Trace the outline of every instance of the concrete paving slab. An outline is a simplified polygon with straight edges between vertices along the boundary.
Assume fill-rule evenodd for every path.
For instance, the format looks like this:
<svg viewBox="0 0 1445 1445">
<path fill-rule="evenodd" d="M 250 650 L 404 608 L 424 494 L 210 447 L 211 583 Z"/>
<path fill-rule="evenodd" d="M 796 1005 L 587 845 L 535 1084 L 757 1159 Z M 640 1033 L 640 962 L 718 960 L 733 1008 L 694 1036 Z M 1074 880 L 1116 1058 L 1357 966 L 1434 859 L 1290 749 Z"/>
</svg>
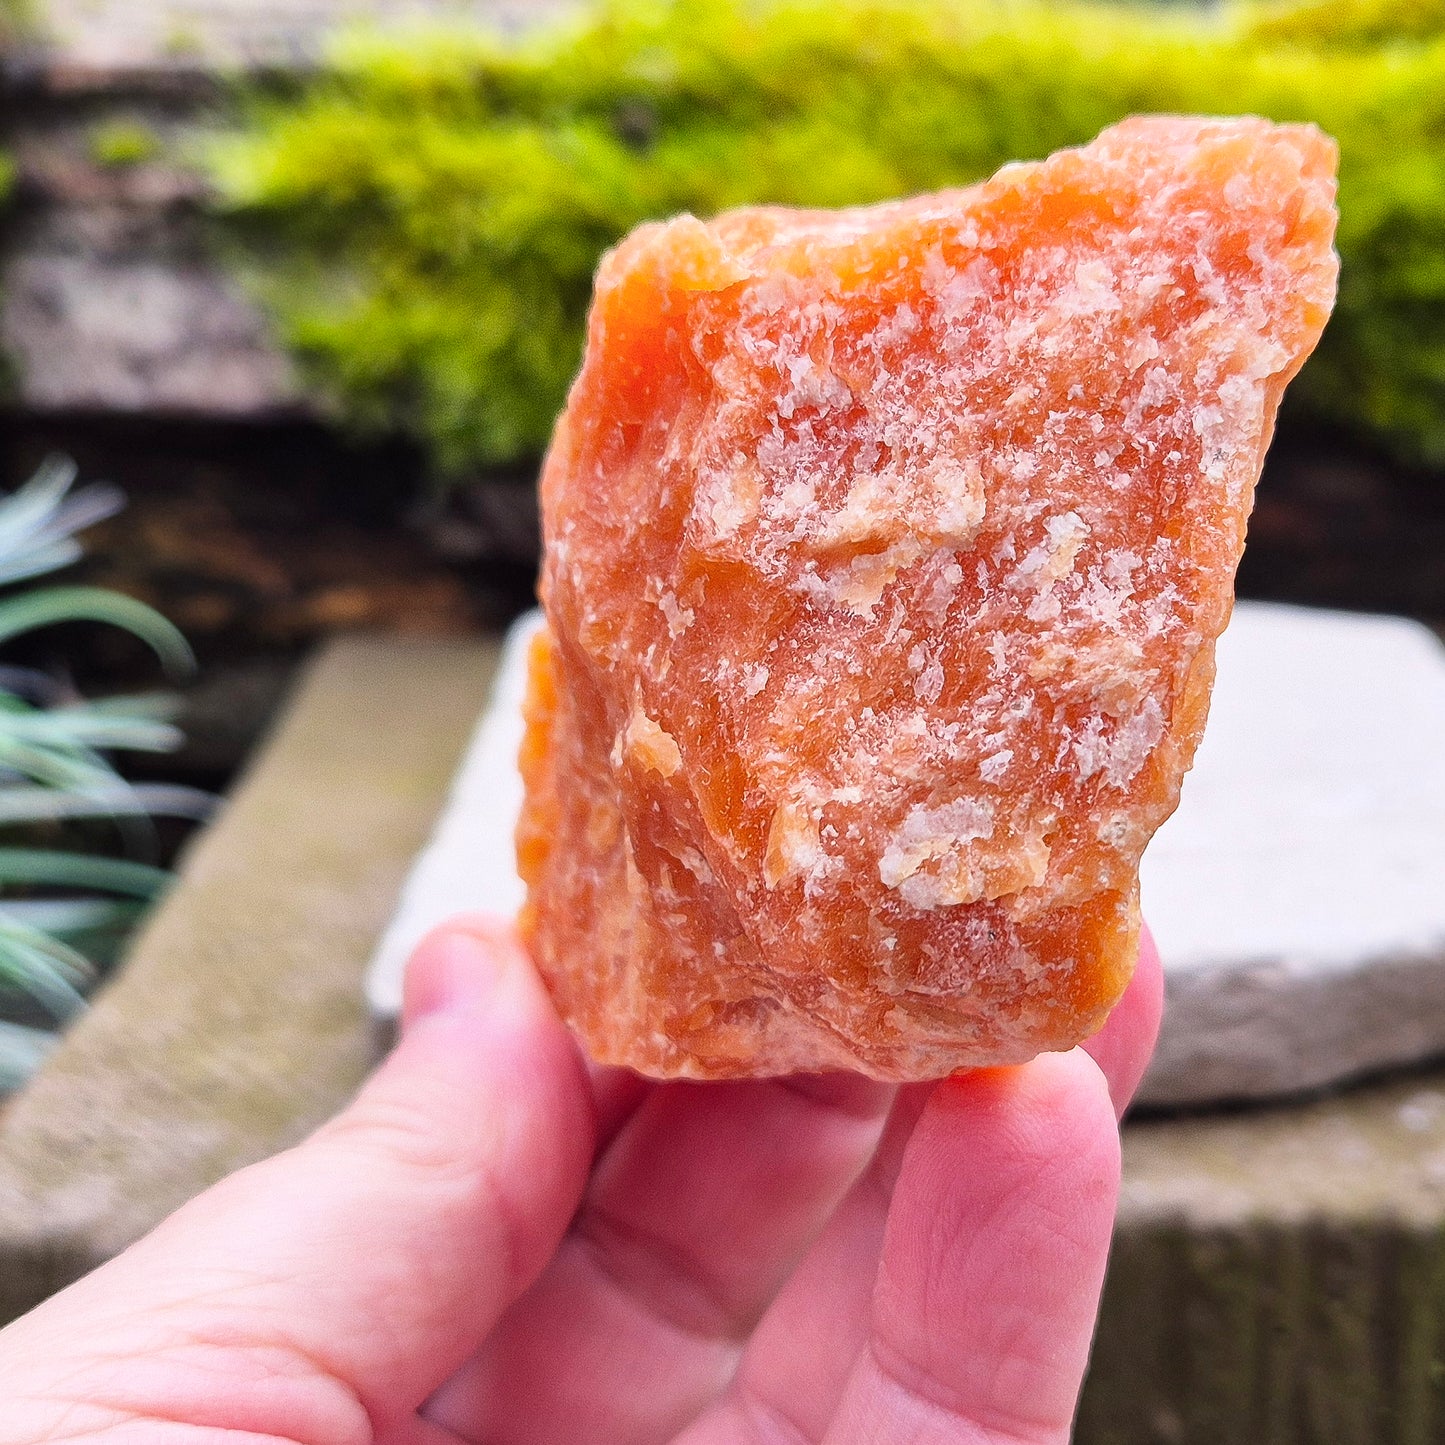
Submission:
<svg viewBox="0 0 1445 1445">
<path fill-rule="evenodd" d="M 1144 906 L 1167 966 L 1169 1015 L 1143 1098 L 1169 1105 L 1272 1096 L 1413 1062 L 1445 1052 L 1445 649 L 1428 629 L 1408 620 L 1242 603 L 1219 648 L 1219 675 L 1205 737 L 1178 810 L 1147 850 L 1140 876 Z"/>
<path fill-rule="evenodd" d="M 1445 1076 L 1437 1071 L 1356 1089 L 1308 1103 L 1130 1123 L 1125 1129 L 1121 1206 L 1092 1363 L 1074 1437 L 1075 1445 L 1435 1445 L 1445 1437 Z"/>
<path fill-rule="evenodd" d="M 1286 1095 L 1445 1054 L 1445 652 L 1429 629 L 1398 619 L 1243 603 L 1219 648 L 1219 675 L 1207 734 L 1177 811 L 1145 853 L 1143 899 L 1165 963 L 1169 1003 L 1158 1052 L 1140 1101 L 1158 1107 Z M 412 944 L 438 919 L 468 906 L 510 913 L 521 899 L 510 843 L 521 791 L 515 765 L 525 644 L 536 620 L 520 621 L 506 649 L 492 703 L 482 718 L 438 832 L 415 868 L 368 977 L 371 1007 L 384 1018 L 399 1006 L 401 969 Z"/>
</svg>

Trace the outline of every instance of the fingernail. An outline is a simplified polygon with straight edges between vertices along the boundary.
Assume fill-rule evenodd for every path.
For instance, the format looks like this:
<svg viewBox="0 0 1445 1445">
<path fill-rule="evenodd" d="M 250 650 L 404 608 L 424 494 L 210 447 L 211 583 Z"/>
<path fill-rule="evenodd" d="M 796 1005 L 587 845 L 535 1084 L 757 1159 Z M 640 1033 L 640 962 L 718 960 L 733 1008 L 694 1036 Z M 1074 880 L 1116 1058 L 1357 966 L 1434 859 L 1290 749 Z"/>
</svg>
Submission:
<svg viewBox="0 0 1445 1445">
<path fill-rule="evenodd" d="M 489 920 L 468 920 L 466 927 L 449 927 L 429 935 L 419 946 L 407 968 L 403 1029 L 422 1019 L 443 1015 L 477 1015 L 486 1011 L 508 971 L 512 949 L 502 937 L 500 925 L 494 934 Z"/>
</svg>

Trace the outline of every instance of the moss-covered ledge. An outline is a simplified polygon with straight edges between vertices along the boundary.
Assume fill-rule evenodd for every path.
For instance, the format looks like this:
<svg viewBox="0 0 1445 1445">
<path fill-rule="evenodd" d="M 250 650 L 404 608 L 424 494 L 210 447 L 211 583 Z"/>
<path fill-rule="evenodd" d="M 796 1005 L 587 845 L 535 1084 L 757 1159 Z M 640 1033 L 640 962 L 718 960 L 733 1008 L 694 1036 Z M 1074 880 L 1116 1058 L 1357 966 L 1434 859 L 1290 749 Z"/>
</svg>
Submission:
<svg viewBox="0 0 1445 1445">
<path fill-rule="evenodd" d="M 374 1061 L 375 1048 L 359 985 L 365 962 L 393 908 L 405 872 L 425 839 L 486 692 L 495 657 L 494 644 L 353 639 L 329 645 L 308 669 L 279 725 L 215 823 L 184 859 L 179 884 L 139 938 L 126 965 L 28 1089 L 0 1112 L 0 1319 L 10 1318 L 116 1252 L 209 1182 L 295 1141 L 342 1104 Z"/>
<path fill-rule="evenodd" d="M 1133 1122 L 1125 1130 L 1125 1183 L 1102 1320 L 1076 1438 L 1079 1445 L 1429 1445 L 1445 1440 L 1445 1075 L 1436 1070 L 1363 1087 L 1308 1103 L 1210 1116 Z"/>
</svg>

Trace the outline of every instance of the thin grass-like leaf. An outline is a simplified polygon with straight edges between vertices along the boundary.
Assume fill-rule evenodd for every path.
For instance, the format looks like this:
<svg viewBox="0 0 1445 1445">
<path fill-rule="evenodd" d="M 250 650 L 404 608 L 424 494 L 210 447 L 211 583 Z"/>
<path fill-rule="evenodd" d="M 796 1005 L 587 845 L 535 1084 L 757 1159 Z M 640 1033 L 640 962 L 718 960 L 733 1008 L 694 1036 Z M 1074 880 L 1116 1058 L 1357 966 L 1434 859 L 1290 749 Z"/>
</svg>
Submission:
<svg viewBox="0 0 1445 1445">
<path fill-rule="evenodd" d="M 52 525 L 21 544 L 0 553 L 0 585 L 6 585 L 56 571 L 73 564 L 83 555 L 83 547 L 65 530 L 73 519 L 88 525 L 94 514 L 103 516 L 119 508 L 105 504 L 105 496 L 101 493 L 94 498 L 96 505 L 84 507 L 83 513 L 79 505 L 90 501 L 91 488 L 78 496 L 55 516 Z"/>
<path fill-rule="evenodd" d="M 177 747 L 183 738 L 172 722 L 175 700 L 153 695 L 80 701 L 66 682 L 29 669 L 0 666 L 0 827 L 51 829 L 70 820 L 111 819 L 127 854 L 145 853 L 155 846 L 153 816 L 202 819 L 214 805 L 213 797 L 192 787 L 127 783 L 108 759 L 113 750 L 160 752 Z M 52 1034 L 29 1026 L 37 1006 L 61 1023 L 83 1007 L 83 991 L 95 977 L 97 963 L 112 960 L 150 902 L 171 881 L 167 871 L 144 862 L 63 850 L 0 847 L 0 890 L 43 895 L 0 898 L 0 1003 L 27 999 L 19 1018 L 0 1019 L 0 1090 L 16 1087 L 29 1076 L 52 1044 Z M 120 510 L 125 496 L 109 483 L 74 489 L 76 467 L 64 458 L 50 458 L 24 487 L 0 501 L 0 589 L 73 564 L 82 553 L 74 534 Z M 31 629 L 83 620 L 121 627 L 151 647 L 171 673 L 189 672 L 194 662 L 182 635 L 163 616 L 133 598 L 92 587 L 49 587 L 0 598 L 0 646 Z M 43 896 L 49 890 L 95 896 Z"/>
<path fill-rule="evenodd" d="M 58 1041 L 52 1032 L 0 1020 L 0 1092 L 12 1092 L 25 1084 L 52 1052 Z"/>
<path fill-rule="evenodd" d="M 117 514 L 126 507 L 125 493 L 118 487 L 108 482 L 94 482 L 67 496 L 50 521 L 46 529 L 47 534 L 53 536 L 69 535 L 86 529 Z"/>
<path fill-rule="evenodd" d="M 156 721 L 172 721 L 181 709 L 181 699 L 174 692 L 147 692 L 142 693 L 118 694 L 84 701 L 85 708 L 96 714 L 119 714 L 127 716 L 142 717 Z"/>
<path fill-rule="evenodd" d="M 64 457 L 49 457 L 30 481 L 16 492 L 0 500 L 0 557 L 7 561 L 43 549 L 116 514 L 125 506 L 124 492 L 110 483 L 93 483 L 72 494 L 76 473 L 75 463 Z"/>
<path fill-rule="evenodd" d="M 6 736 L 4 728 L 0 728 L 0 766 L 16 774 L 58 789 L 88 790 L 104 787 L 114 780 L 115 774 L 103 761 L 76 747 L 65 748 L 33 744 Z"/>
<path fill-rule="evenodd" d="M 121 627 L 151 647 L 168 671 L 183 675 L 194 666 L 193 654 L 180 631 L 159 613 L 140 601 L 98 587 L 52 587 L 0 601 L 0 645 L 39 627 L 74 621 L 93 621 Z"/>
<path fill-rule="evenodd" d="M 0 902 L 0 918 L 63 939 L 76 935 L 106 931 L 132 925 L 149 905 L 138 900 L 107 898 L 67 898 L 63 899 L 19 899 Z"/>
<path fill-rule="evenodd" d="M 184 742 L 184 734 L 174 725 L 160 720 L 101 709 L 87 704 L 27 712 L 0 718 L 0 734 L 9 739 L 49 746 L 83 749 L 100 748 L 156 752 L 172 751 Z"/>
<path fill-rule="evenodd" d="M 83 549 L 79 543 L 67 536 L 39 542 L 34 547 L 0 555 L 0 586 L 46 574 L 71 565 L 82 558 Z"/>
<path fill-rule="evenodd" d="M 13 707 L 62 705 L 68 695 L 67 687 L 61 680 L 39 669 L 0 664 L 0 711 Z"/>
<path fill-rule="evenodd" d="M 123 952 L 136 927 L 152 905 L 137 899 L 89 897 L 85 898 L 26 899 L 14 900 L 0 905 L 0 915 L 40 931 L 73 948 L 91 962 L 97 976 L 115 962 Z"/>
<path fill-rule="evenodd" d="M 43 885 L 83 889 L 147 899 L 157 897 L 172 881 L 168 871 L 149 864 L 55 850 L 14 848 L 0 848 L 0 887 L 14 885 Z"/>
<path fill-rule="evenodd" d="M 0 918 L 0 985 L 24 994 L 42 1007 L 59 1023 L 71 1018 L 84 1007 L 84 999 L 78 986 L 89 981 L 94 971 L 88 960 L 69 945 L 34 928 L 7 918 Z"/>
<path fill-rule="evenodd" d="M 207 818 L 217 805 L 216 796 L 203 790 L 183 785 L 153 784 L 130 785 L 119 783 L 83 794 L 42 787 L 16 786 L 0 789 L 0 826 L 48 822 L 64 819 L 99 818 L 138 814 L 153 817 L 171 817 L 198 821 Z"/>
<path fill-rule="evenodd" d="M 51 456 L 44 461 L 30 480 L 9 496 L 0 501 L 0 556 L 11 552 L 39 531 L 54 514 L 75 481 L 77 470 L 75 463 L 67 457 Z"/>
<path fill-rule="evenodd" d="M 92 979 L 95 971 L 89 961 L 75 949 L 25 921 L 9 917 L 0 917 L 0 949 L 19 947 L 39 957 L 48 971 L 57 979 L 73 990 Z"/>
</svg>

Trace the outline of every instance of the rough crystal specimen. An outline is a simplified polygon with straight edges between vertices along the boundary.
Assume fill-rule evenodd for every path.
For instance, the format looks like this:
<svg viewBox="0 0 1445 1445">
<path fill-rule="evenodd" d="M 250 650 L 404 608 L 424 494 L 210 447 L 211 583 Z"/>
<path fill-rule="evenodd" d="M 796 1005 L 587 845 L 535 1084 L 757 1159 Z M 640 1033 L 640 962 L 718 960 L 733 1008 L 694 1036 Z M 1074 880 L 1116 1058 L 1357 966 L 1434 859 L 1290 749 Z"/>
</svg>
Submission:
<svg viewBox="0 0 1445 1445">
<path fill-rule="evenodd" d="M 1096 1029 L 1125 986 L 1137 950 L 1139 853 L 1173 806 L 1205 721 L 1216 637 L 1226 624 L 1253 491 L 1282 391 L 1318 338 L 1334 296 L 1334 146 L 1316 130 L 1243 120 L 1154 117 L 1125 121 L 1082 149 L 1006 169 L 981 187 L 835 213 L 755 209 L 640 228 L 600 267 L 585 359 L 543 474 L 546 628 L 533 656 L 519 861 L 530 892 L 522 925 L 560 1008 L 596 1058 L 659 1076 L 725 1077 L 844 1067 L 891 1080 L 923 1078 L 1070 1046 Z"/>
</svg>

